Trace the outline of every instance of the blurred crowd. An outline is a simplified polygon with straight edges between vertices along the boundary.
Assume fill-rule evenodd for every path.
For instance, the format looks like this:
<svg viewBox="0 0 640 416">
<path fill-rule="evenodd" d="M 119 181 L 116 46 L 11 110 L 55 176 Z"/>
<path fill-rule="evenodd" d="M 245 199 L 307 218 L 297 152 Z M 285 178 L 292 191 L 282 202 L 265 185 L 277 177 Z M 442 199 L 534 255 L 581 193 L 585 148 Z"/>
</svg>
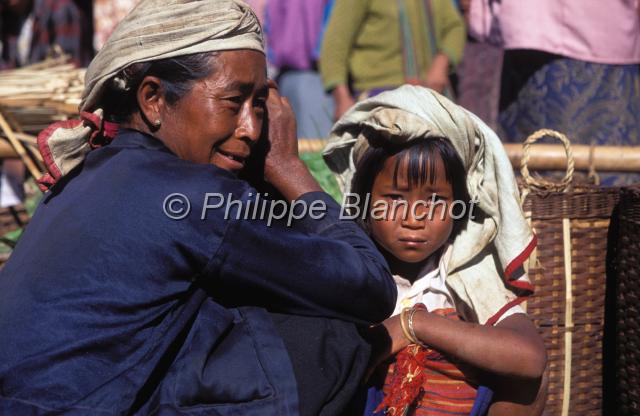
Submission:
<svg viewBox="0 0 640 416">
<path fill-rule="evenodd" d="M 282 94 L 289 99 L 297 116 L 299 138 L 325 138 L 335 121 L 357 101 L 408 83 L 427 86 L 455 100 L 479 116 L 507 142 L 520 142 L 539 128 L 551 128 L 567 134 L 575 143 L 639 145 L 640 130 L 640 16 L 638 0 L 247 0 L 263 23 L 267 41 L 270 76 L 277 79 Z M 2 57 L 0 68 L 11 68 L 37 62 L 53 54 L 64 52 L 70 54 L 77 65 L 85 67 L 119 21 L 136 4 L 138 0 L 0 0 Z"/>
</svg>

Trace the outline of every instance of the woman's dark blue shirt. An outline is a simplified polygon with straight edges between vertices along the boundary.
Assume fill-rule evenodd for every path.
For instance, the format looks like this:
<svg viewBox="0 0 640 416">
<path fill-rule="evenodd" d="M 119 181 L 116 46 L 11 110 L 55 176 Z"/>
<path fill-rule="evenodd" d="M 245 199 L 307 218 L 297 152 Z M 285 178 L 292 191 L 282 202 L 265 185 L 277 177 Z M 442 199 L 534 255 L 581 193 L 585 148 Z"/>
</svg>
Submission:
<svg viewBox="0 0 640 416">
<path fill-rule="evenodd" d="M 322 200 L 328 206 L 323 219 L 302 218 L 288 228 L 261 220 L 225 219 L 225 207 L 208 210 L 205 220 L 201 216 L 206 193 L 218 193 L 241 201 L 254 200 L 256 192 L 247 183 L 214 166 L 196 164 L 179 159 L 154 138 L 132 131 L 124 131 L 108 146 L 91 152 L 82 167 L 47 193 L 12 256 L 0 274 L 0 414 L 138 414 L 293 415 L 297 413 L 296 385 L 289 358 L 266 310 L 292 314 L 337 318 L 360 323 L 385 319 L 394 307 L 396 291 L 384 260 L 364 233 L 353 222 L 339 220 L 339 206 L 324 193 L 310 193 L 300 198 L 305 201 Z M 166 196 L 181 192 L 191 201 L 191 213 L 181 221 L 169 218 L 162 209 Z"/>
</svg>

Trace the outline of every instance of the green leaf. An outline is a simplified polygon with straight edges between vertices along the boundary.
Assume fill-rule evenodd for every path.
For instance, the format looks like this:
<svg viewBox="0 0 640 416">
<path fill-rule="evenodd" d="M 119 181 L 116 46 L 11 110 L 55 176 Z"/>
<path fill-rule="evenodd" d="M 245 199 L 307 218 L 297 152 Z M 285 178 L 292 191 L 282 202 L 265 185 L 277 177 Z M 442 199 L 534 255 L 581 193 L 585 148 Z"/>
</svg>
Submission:
<svg viewBox="0 0 640 416">
<path fill-rule="evenodd" d="M 307 166 L 312 174 L 324 191 L 333 197 L 338 203 L 342 203 L 342 195 L 337 182 L 334 176 L 325 163 L 320 152 L 310 152 L 308 153 L 303 153 L 299 156 Z"/>
</svg>

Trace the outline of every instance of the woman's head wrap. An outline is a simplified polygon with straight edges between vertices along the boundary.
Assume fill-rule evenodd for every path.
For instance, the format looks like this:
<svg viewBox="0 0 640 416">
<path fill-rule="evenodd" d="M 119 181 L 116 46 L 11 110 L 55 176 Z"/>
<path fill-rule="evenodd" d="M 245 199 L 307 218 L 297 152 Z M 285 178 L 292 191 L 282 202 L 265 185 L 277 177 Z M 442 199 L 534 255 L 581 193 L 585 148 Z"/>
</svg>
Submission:
<svg viewBox="0 0 640 416">
<path fill-rule="evenodd" d="M 524 217 L 519 201 L 519 195 L 511 164 L 497 135 L 476 116 L 442 96 L 428 89 L 414 86 L 404 86 L 358 103 L 337 122 L 331 133 L 328 144 L 323 152 L 326 163 L 336 175 L 343 192 L 348 193 L 356 165 L 370 146 L 379 146 L 385 143 L 402 143 L 415 140 L 427 140 L 434 137 L 445 137 L 451 142 L 463 163 L 467 173 L 467 186 L 472 200 L 476 201 L 475 220 L 467 219 L 466 228 L 453 240 L 448 267 L 447 284 L 468 309 L 459 312 L 468 319 L 481 323 L 494 324 L 509 307 L 524 300 L 534 290 L 521 265 L 535 247 L 536 240 Z"/>
<path fill-rule="evenodd" d="M 120 72 L 131 64 L 151 61 L 191 54 L 240 49 L 250 49 L 264 53 L 262 29 L 256 16 L 247 4 L 239 0 L 142 0 L 118 26 L 88 67 L 85 78 L 85 86 L 80 107 L 82 120 L 65 121 L 48 127 L 38 136 L 38 145 L 49 171 L 42 182 L 49 186 L 80 164 L 91 149 L 99 147 L 97 137 L 105 136 L 107 142 L 115 136 L 116 127 L 102 120 L 101 98 L 107 88 L 118 88 L 126 91 L 131 87 L 126 80 L 119 77 Z"/>
</svg>

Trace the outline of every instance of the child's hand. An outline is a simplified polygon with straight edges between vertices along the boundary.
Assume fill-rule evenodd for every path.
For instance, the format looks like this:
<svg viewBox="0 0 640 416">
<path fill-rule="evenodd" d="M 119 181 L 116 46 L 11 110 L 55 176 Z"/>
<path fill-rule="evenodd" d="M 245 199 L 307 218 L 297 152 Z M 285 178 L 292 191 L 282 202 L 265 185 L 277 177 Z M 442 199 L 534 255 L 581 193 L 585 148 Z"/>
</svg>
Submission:
<svg viewBox="0 0 640 416">
<path fill-rule="evenodd" d="M 391 357 L 399 352 L 404 348 L 409 345 L 410 341 L 404 336 L 400 322 L 400 315 L 386 319 L 383 323 L 370 327 L 365 337 L 372 346 L 372 352 L 367 373 L 364 379 L 368 379 L 371 374 L 377 369 L 379 365 L 386 361 Z"/>
<path fill-rule="evenodd" d="M 382 325 L 384 326 L 388 334 L 391 341 L 389 356 L 393 356 L 412 343 L 407 339 L 402 330 L 400 318 L 401 318 L 401 315 L 396 315 L 384 321 Z"/>
</svg>

